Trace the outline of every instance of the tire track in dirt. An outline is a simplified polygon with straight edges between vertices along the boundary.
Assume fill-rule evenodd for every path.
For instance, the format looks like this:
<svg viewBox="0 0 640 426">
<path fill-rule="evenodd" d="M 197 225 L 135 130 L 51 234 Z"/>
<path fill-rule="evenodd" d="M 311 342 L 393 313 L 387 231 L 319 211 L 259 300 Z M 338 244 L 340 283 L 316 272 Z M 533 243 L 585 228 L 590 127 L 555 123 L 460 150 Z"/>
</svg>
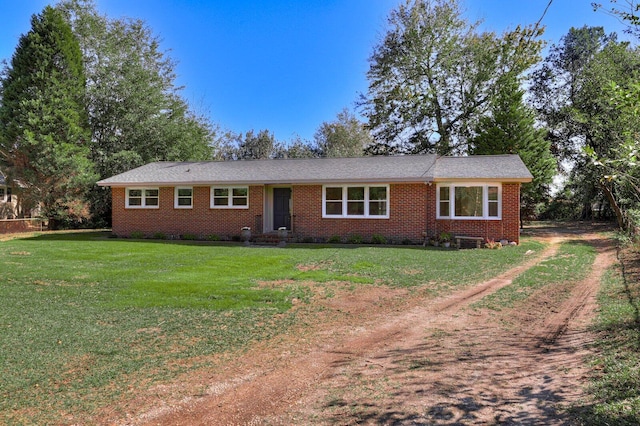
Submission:
<svg viewBox="0 0 640 426">
<path fill-rule="evenodd" d="M 566 364 L 558 356 L 556 345 L 575 319 L 583 314 L 597 290 L 600 274 L 593 274 L 584 284 L 575 286 L 571 298 L 535 332 L 522 328 L 506 332 L 490 316 L 465 310 L 469 305 L 511 283 L 516 276 L 554 254 L 565 237 L 555 235 L 546 250 L 496 278 L 438 300 L 425 300 L 404 312 L 389 312 L 374 322 L 354 323 L 336 330 L 329 327 L 297 348 L 264 348 L 262 353 L 251 352 L 232 363 L 224 373 L 211 377 L 207 394 L 148 412 L 123 424 L 184 425 L 325 424 L 506 424 L 527 421 L 531 424 L 545 424 L 558 417 L 553 405 L 568 398 L 552 388 L 560 381 L 551 378 Z M 600 254 L 595 266 L 602 270 L 613 260 Z M 543 364 L 545 368 L 530 368 L 537 363 Z"/>
</svg>

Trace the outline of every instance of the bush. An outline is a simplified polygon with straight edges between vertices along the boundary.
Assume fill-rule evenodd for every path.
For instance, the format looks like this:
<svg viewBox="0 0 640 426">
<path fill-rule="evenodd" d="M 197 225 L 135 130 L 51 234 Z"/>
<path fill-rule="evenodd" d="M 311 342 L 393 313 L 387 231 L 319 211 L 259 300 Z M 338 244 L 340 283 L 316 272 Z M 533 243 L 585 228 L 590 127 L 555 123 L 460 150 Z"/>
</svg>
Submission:
<svg viewBox="0 0 640 426">
<path fill-rule="evenodd" d="M 412 240 L 408 238 L 404 238 L 401 243 L 404 245 L 410 245 L 412 244 Z"/>
<path fill-rule="evenodd" d="M 372 244 L 386 244 L 387 242 L 386 238 L 383 236 L 379 234 L 374 234 L 371 239 Z"/>
<path fill-rule="evenodd" d="M 221 237 L 220 236 L 216 234 L 211 234 L 213 235 L 208 235 L 207 238 L 208 241 L 221 241 Z"/>
<path fill-rule="evenodd" d="M 336 235 L 329 237 L 327 241 L 329 243 L 341 243 L 342 241 L 341 237 L 337 235 Z"/>
<path fill-rule="evenodd" d="M 145 235 L 143 232 L 139 231 L 135 231 L 131 233 L 130 237 L 133 239 L 142 239 L 146 236 Z"/>
<path fill-rule="evenodd" d="M 303 237 L 301 242 L 304 243 L 313 243 L 314 241 L 313 237 L 307 236 L 305 237 Z"/>
<path fill-rule="evenodd" d="M 363 237 L 357 234 L 353 234 L 347 238 L 347 243 L 352 244 L 362 244 L 363 242 Z"/>
<path fill-rule="evenodd" d="M 166 234 L 165 234 L 161 232 L 158 232 L 154 233 L 152 238 L 155 239 L 159 239 L 163 240 L 167 238 Z"/>
<path fill-rule="evenodd" d="M 187 233 L 188 234 L 185 234 L 181 235 L 181 239 L 184 240 L 195 240 L 197 239 L 196 235 Z"/>
</svg>

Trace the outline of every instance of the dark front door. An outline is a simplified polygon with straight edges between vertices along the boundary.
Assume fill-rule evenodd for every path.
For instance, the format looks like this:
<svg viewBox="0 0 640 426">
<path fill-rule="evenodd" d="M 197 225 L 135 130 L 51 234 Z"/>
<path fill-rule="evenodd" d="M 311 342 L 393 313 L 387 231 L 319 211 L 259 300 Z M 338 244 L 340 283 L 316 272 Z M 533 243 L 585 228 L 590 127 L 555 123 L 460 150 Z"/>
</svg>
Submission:
<svg viewBox="0 0 640 426">
<path fill-rule="evenodd" d="M 290 208 L 291 192 L 291 188 L 274 188 L 273 191 L 274 208 L 273 213 L 273 221 L 274 231 L 281 227 L 286 227 L 289 231 L 291 228 L 291 221 Z"/>
</svg>

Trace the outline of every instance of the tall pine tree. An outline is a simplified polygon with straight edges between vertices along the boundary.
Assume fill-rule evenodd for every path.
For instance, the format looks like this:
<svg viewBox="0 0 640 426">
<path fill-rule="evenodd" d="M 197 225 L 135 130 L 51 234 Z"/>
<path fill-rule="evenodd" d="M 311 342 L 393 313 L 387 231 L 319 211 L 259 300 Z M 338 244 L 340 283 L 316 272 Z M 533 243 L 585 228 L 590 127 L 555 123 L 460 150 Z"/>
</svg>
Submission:
<svg viewBox="0 0 640 426">
<path fill-rule="evenodd" d="M 0 165 L 24 202 L 41 206 L 42 215 L 48 218 L 53 228 L 61 221 L 82 219 L 89 214 L 82 198 L 96 178 L 91 162 L 88 158 L 90 134 L 87 115 L 84 107 L 85 81 L 80 47 L 63 15 L 57 9 L 47 6 L 41 14 L 32 16 L 30 31 L 21 37 L 10 64 L 4 71 L 2 78 L 0 113 Z"/>
<path fill-rule="evenodd" d="M 543 200 L 549 193 L 549 187 L 555 174 L 557 166 L 556 161 L 550 150 L 550 142 L 544 139 L 545 130 L 535 128 L 535 116 L 532 110 L 523 103 L 524 92 L 520 89 L 517 77 L 511 74 L 506 74 L 501 80 L 498 93 L 490 100 L 490 114 L 482 117 L 475 129 L 476 135 L 471 141 L 469 149 L 471 155 L 504 154 L 519 154 L 525 164 L 533 175 L 533 182 L 523 185 L 522 194 L 522 206 L 524 214 L 531 213 L 535 204 Z"/>
</svg>

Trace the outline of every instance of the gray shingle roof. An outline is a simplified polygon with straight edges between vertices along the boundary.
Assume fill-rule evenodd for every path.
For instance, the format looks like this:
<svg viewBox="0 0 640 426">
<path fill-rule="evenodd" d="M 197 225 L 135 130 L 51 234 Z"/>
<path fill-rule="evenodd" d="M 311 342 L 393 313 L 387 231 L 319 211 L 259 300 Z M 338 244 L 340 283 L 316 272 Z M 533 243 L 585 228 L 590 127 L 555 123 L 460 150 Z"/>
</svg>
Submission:
<svg viewBox="0 0 640 426">
<path fill-rule="evenodd" d="M 155 162 L 97 182 L 101 186 L 189 185 L 238 184 L 286 184 L 380 182 L 390 183 L 397 182 L 429 182 L 434 180 L 449 179 L 456 175 L 464 180 L 468 178 L 525 181 L 531 180 L 531 175 L 517 155 L 495 156 L 460 157 L 461 162 L 452 157 L 437 157 L 433 155 L 410 155 L 406 156 L 382 156 L 350 158 L 295 159 L 191 162 Z"/>
<path fill-rule="evenodd" d="M 434 173 L 435 181 L 454 180 L 474 180 L 491 179 L 512 180 L 528 182 L 533 177 L 518 155 L 480 155 L 478 156 L 456 157 L 439 157 L 436 163 Z"/>
</svg>

